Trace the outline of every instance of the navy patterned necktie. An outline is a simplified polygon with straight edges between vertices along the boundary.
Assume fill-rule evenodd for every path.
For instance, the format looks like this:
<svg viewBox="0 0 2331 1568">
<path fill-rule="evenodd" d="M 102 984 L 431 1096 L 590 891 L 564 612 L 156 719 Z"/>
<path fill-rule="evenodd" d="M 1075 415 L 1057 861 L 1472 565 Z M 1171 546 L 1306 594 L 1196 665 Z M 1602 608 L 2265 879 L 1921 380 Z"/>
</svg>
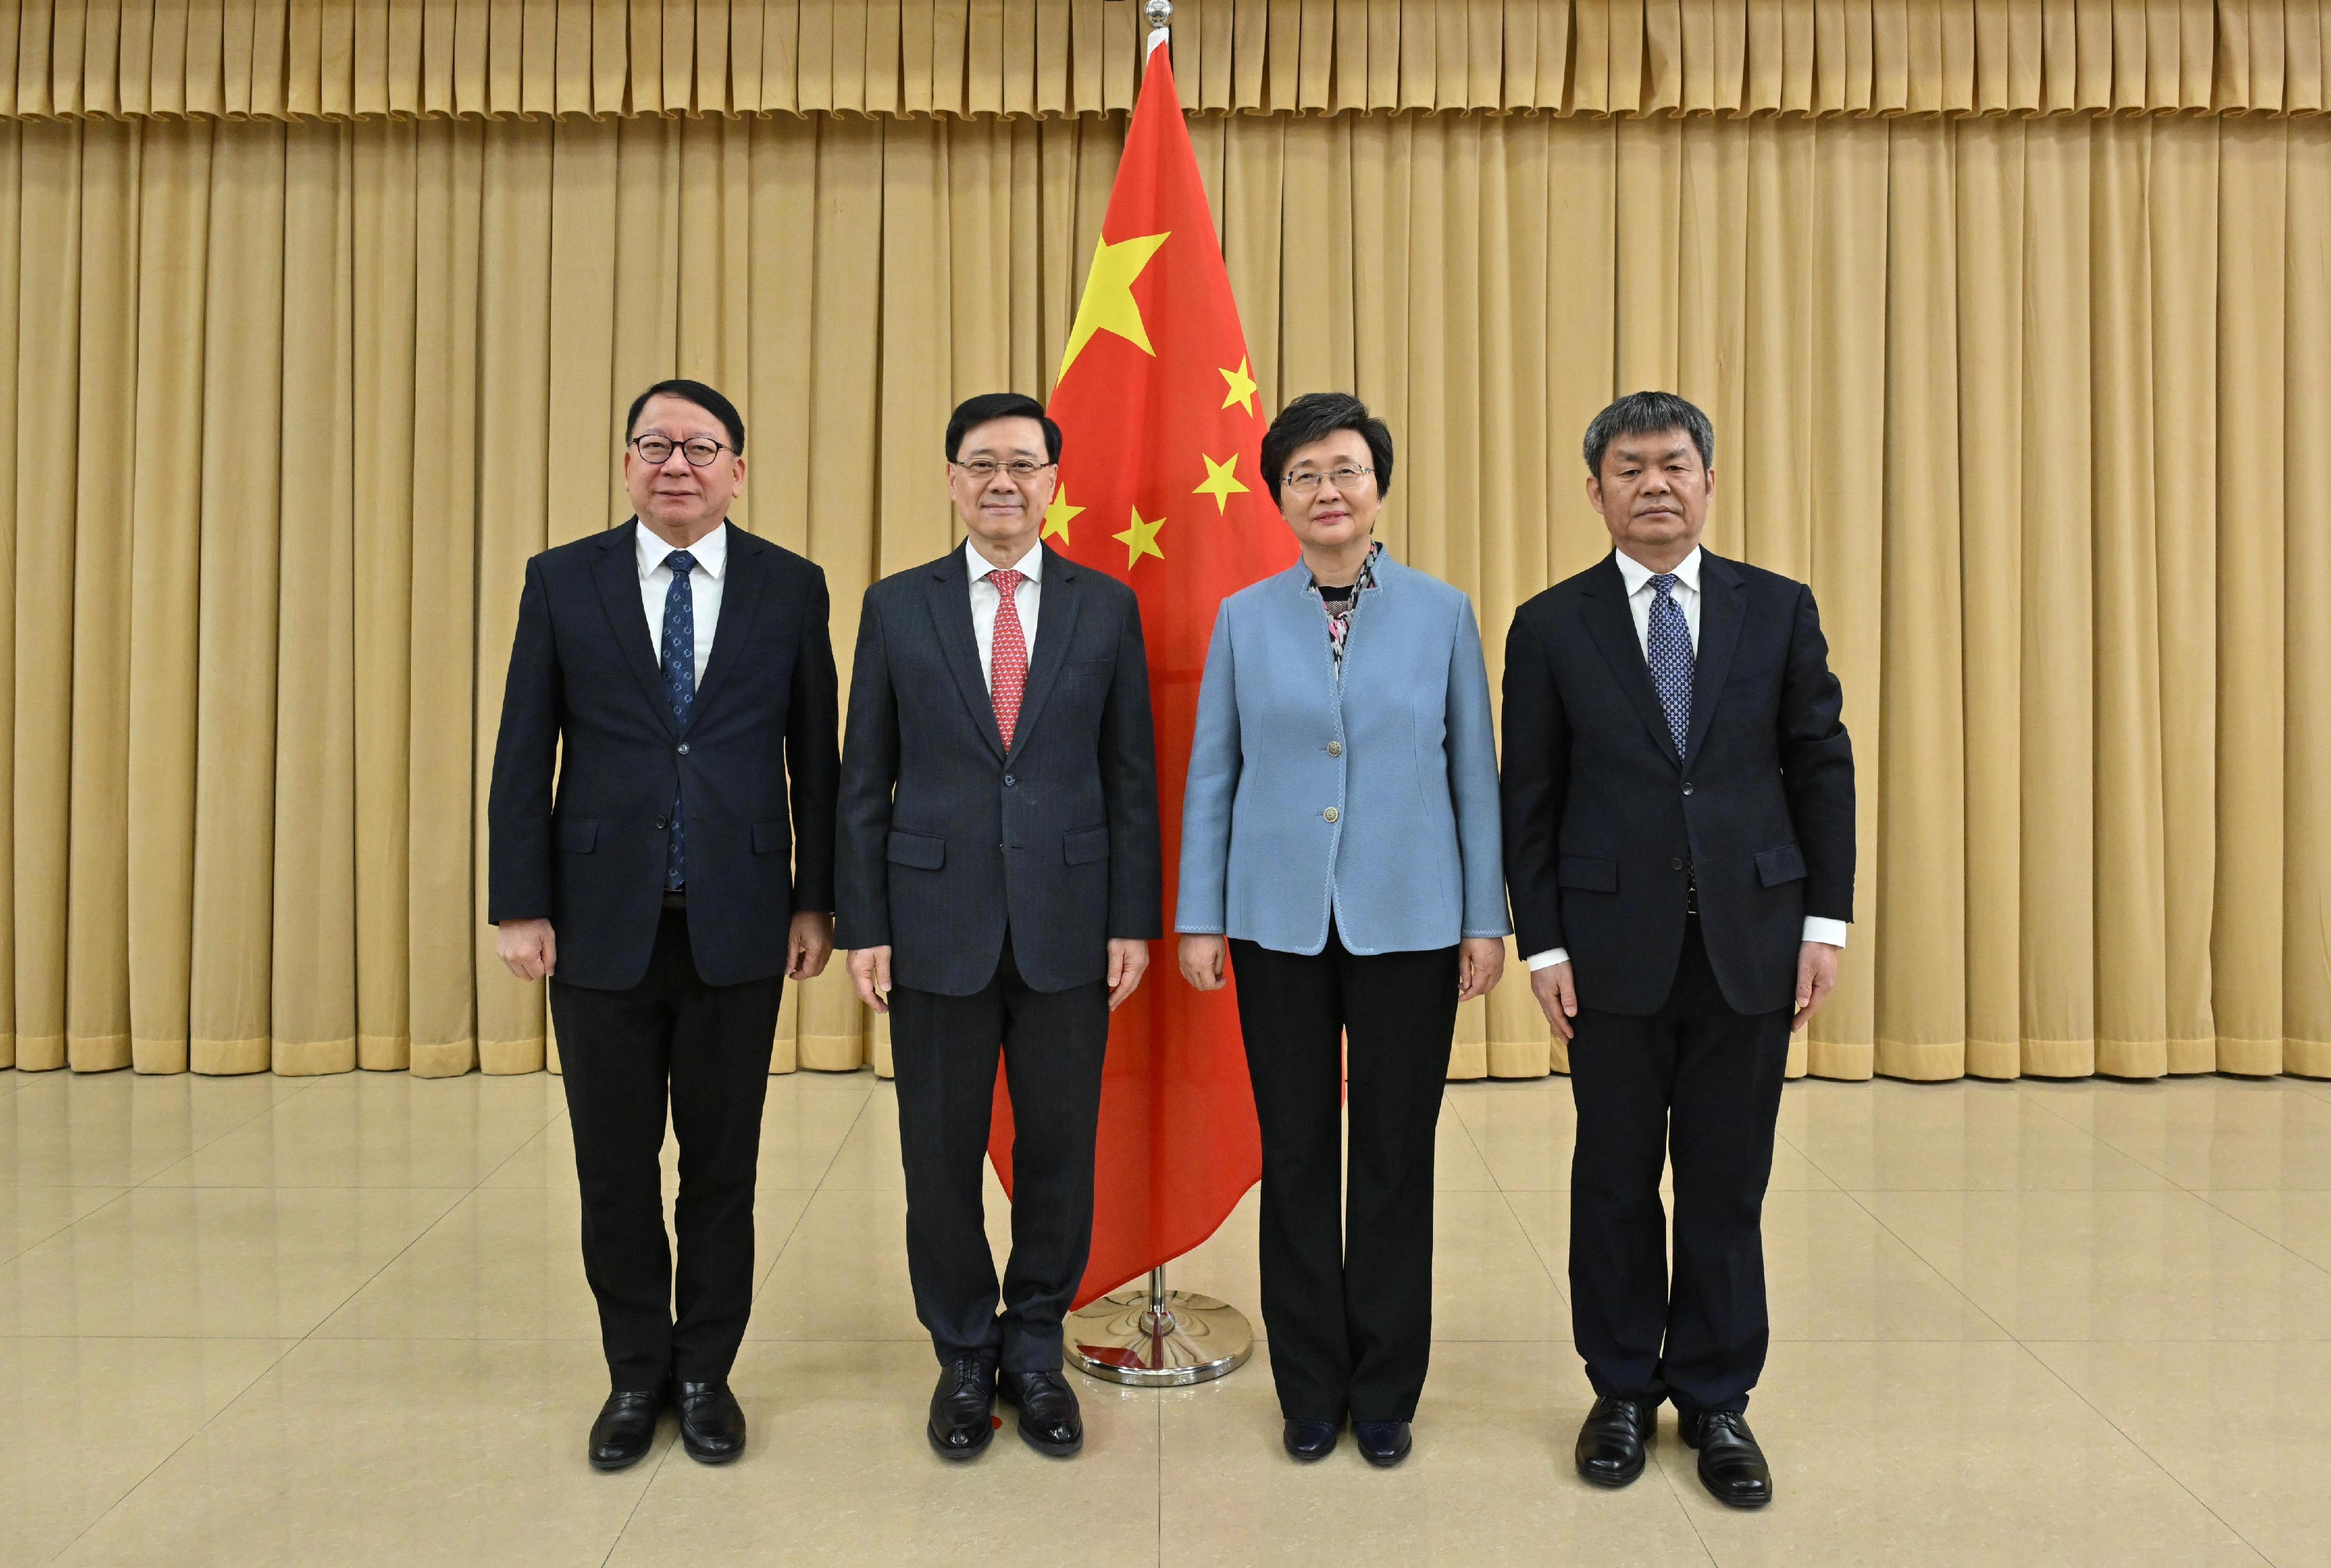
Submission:
<svg viewBox="0 0 2331 1568">
<path fill-rule="evenodd" d="M 691 716 L 696 685 L 692 590 L 690 577 L 696 564 L 688 551 L 671 551 L 663 563 L 672 575 L 665 604 L 662 638 L 662 667 L 667 692 L 676 726 L 684 732 Z M 667 890 L 678 890 L 685 885 L 684 833 L 680 795 L 676 794 L 671 813 L 666 880 Z"/>
<path fill-rule="evenodd" d="M 1685 753 L 1692 695 L 1694 656 L 1685 613 L 1671 594 L 1679 579 L 1674 574 L 1659 574 L 1649 578 L 1655 595 L 1649 613 L 1646 642 L 1648 664 L 1679 757 Z"/>
</svg>

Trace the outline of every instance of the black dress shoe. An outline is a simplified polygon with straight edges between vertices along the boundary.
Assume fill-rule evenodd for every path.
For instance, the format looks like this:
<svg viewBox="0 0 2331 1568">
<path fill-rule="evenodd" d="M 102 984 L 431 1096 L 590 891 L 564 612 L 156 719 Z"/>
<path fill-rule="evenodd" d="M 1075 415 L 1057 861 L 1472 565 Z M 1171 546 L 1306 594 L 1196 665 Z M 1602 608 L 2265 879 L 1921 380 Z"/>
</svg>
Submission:
<svg viewBox="0 0 2331 1568">
<path fill-rule="evenodd" d="M 747 1436 L 746 1418 L 725 1381 L 718 1382 L 682 1382 L 677 1384 L 676 1401 L 682 1442 L 690 1458 L 704 1464 L 723 1464 L 737 1459 L 745 1449 Z"/>
<path fill-rule="evenodd" d="M 1575 1461 L 1579 1475 L 1590 1483 L 1607 1487 L 1624 1487 L 1639 1478 L 1646 1467 L 1646 1446 L 1655 1437 L 1658 1405 L 1652 1402 L 1599 1396 L 1580 1430 L 1575 1449 Z"/>
<path fill-rule="evenodd" d="M 587 1453 L 591 1466 L 604 1471 L 620 1470 L 636 1462 L 649 1451 L 664 1400 L 661 1390 L 648 1392 L 614 1392 L 609 1395 L 590 1430 Z"/>
<path fill-rule="evenodd" d="M 1068 1458 L 1080 1451 L 1084 1436 L 1078 1399 L 1061 1373 L 1056 1371 L 1004 1372 L 997 1385 L 1001 1398 L 1019 1411 L 1018 1430 L 1023 1441 L 1039 1452 L 1053 1458 Z"/>
<path fill-rule="evenodd" d="M 1398 1464 L 1408 1456 L 1412 1447 L 1411 1423 L 1407 1421 L 1356 1421 L 1353 1423 L 1355 1442 L 1363 1458 L 1373 1466 L 1386 1468 Z"/>
<path fill-rule="evenodd" d="M 927 1434 L 934 1449 L 948 1460 L 966 1460 L 985 1450 L 994 1431 L 992 1406 L 995 1390 L 995 1372 L 991 1364 L 977 1359 L 962 1359 L 950 1364 L 942 1371 L 931 1400 Z"/>
<path fill-rule="evenodd" d="M 1300 1460 L 1313 1461 L 1329 1455 L 1337 1446 L 1341 1424 L 1337 1421 L 1310 1421 L 1289 1418 L 1284 1421 L 1283 1443 L 1289 1454 Z"/>
<path fill-rule="evenodd" d="M 1767 1460 L 1740 1412 L 1722 1411 L 1682 1415 L 1679 1427 L 1686 1443 L 1698 1450 L 1698 1471 L 1705 1488 L 1719 1501 L 1730 1506 L 1746 1509 L 1765 1506 L 1773 1498 L 1773 1482 Z"/>
</svg>

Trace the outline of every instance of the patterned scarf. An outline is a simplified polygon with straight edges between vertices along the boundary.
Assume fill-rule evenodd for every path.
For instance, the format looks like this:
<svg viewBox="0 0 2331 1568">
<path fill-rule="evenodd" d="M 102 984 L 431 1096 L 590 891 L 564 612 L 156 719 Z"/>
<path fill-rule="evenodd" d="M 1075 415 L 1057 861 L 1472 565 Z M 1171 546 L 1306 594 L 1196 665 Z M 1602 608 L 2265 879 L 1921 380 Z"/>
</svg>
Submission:
<svg viewBox="0 0 2331 1568">
<path fill-rule="evenodd" d="M 1384 547 L 1379 540 L 1372 545 L 1348 595 L 1339 606 L 1328 605 L 1316 577 L 1308 584 L 1312 593 L 1321 594 L 1323 604 L 1327 609 L 1330 643 L 1336 663 L 1340 666 L 1346 651 L 1352 617 L 1363 594 L 1375 586 L 1375 561 Z"/>
</svg>

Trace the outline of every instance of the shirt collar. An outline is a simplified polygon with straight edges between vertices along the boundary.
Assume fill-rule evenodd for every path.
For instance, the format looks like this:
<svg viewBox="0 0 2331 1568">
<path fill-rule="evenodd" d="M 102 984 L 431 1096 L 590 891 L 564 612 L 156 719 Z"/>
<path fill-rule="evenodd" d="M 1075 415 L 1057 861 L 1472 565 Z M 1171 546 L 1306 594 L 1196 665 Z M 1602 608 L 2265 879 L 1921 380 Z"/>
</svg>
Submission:
<svg viewBox="0 0 2331 1568">
<path fill-rule="evenodd" d="M 1622 551 L 1614 550 L 1614 558 L 1631 598 L 1645 590 L 1655 573 Z M 1703 550 L 1698 546 L 1695 546 L 1689 556 L 1674 569 L 1674 575 L 1685 589 L 1698 593 Z"/>
<path fill-rule="evenodd" d="M 688 549 L 692 560 L 717 582 L 725 575 L 728 526 L 725 520 Z M 642 522 L 634 526 L 639 574 L 643 581 L 662 566 L 673 548 Z"/>
<path fill-rule="evenodd" d="M 1021 573 L 1023 580 L 1041 584 L 1044 555 L 1041 540 L 1030 546 L 1021 558 L 1008 568 Z M 972 581 L 976 582 L 1004 568 L 994 565 L 978 550 L 974 540 L 966 537 L 964 548 Z"/>
</svg>

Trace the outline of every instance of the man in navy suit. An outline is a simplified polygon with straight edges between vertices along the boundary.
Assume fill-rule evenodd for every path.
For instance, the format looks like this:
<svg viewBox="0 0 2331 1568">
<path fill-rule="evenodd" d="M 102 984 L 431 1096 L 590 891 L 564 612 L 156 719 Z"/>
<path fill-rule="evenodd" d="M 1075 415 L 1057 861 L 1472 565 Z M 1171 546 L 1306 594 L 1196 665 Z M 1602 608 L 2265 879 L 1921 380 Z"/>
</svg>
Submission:
<svg viewBox="0 0 2331 1568">
<path fill-rule="evenodd" d="M 1098 1116 L 1110 1011 L 1135 993 L 1161 928 L 1162 886 L 1151 711 L 1138 603 L 1130 587 L 1046 549 L 1039 536 L 1058 478 L 1061 432 L 1032 398 L 991 393 L 956 408 L 946 435 L 949 491 L 969 537 L 937 562 L 888 577 L 867 591 L 853 670 L 840 811 L 838 936 L 861 997 L 890 1018 L 908 1203 L 907 1253 L 918 1309 L 942 1365 L 926 1430 L 942 1457 L 966 1460 L 987 1447 L 996 1393 L 1017 1409 L 1022 1440 L 1053 1458 L 1080 1449 L 1080 1411 L 1061 1371 L 1063 1320 L 1089 1255 Z M 983 1175 L 1000 1048 L 1014 1111 L 1013 1249 L 1000 1290 L 984 1230 Z"/>
<path fill-rule="evenodd" d="M 1812 596 L 1806 585 L 1706 552 L 1698 545 L 1714 487 L 1713 432 L 1702 411 L 1668 393 L 1637 393 L 1598 414 L 1584 440 L 1588 496 L 1613 535 L 1613 555 L 1520 606 L 1509 632 L 1505 678 L 1504 845 L 1515 926 L 1542 1009 L 1568 1046 L 1577 1125 L 1572 1185 L 1570 1263 L 1575 1339 L 1597 1398 L 1576 1442 L 1575 1465 L 1588 1482 L 1622 1487 L 1641 1474 L 1660 1402 L 1673 1401 L 1704 1486 L 1727 1505 L 1757 1507 L 1772 1497 L 1771 1470 L 1743 1414 L 1769 1343 L 1759 1225 L 1790 1040 L 1830 994 L 1851 918 L 1855 857 L 1853 758 Z M 1671 1157 L 1675 1201 L 1672 1280 L 1660 1178 Z"/>
<path fill-rule="evenodd" d="M 490 911 L 500 959 L 522 979 L 548 979 L 581 1183 L 585 1269 L 598 1305 L 613 1389 L 589 1435 L 588 1459 L 599 1469 L 623 1468 L 647 1452 L 663 1404 L 677 1405 L 683 1446 L 700 1462 L 725 1463 L 743 1452 L 746 1422 L 726 1381 L 750 1311 L 759 1125 L 784 979 L 818 975 L 832 951 L 837 691 L 823 573 L 806 559 L 728 526 L 726 508 L 745 483 L 744 424 L 728 399 L 702 383 L 673 379 L 649 388 L 630 408 L 623 467 L 634 519 L 534 557 L 528 565 L 492 775 Z M 660 1164 L 668 1107 L 680 1148 L 677 1285 L 664 1224 Z"/>
</svg>

